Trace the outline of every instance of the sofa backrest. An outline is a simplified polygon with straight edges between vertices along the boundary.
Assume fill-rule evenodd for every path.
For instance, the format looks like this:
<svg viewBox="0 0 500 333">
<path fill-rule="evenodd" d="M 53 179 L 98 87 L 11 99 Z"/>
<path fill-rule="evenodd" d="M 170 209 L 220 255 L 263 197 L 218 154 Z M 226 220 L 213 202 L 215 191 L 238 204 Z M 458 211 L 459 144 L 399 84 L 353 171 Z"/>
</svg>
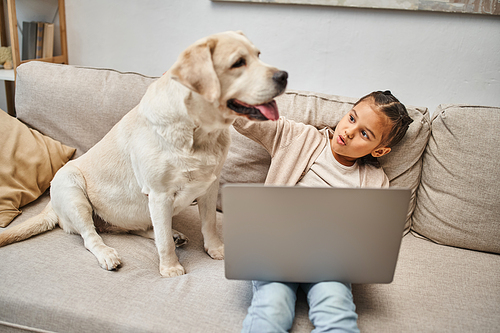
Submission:
<svg viewBox="0 0 500 333">
<path fill-rule="evenodd" d="M 460 105 L 441 105 L 433 116 L 431 136 L 423 157 L 423 169 L 421 183 L 417 193 L 418 200 L 412 220 L 412 230 L 421 235 L 437 243 L 486 252 L 500 253 L 500 171 L 497 163 L 500 159 L 500 147 L 497 133 L 500 127 L 500 107 L 480 107 Z"/>
<path fill-rule="evenodd" d="M 75 157 L 80 156 L 99 141 L 124 115 L 139 103 L 147 88 L 156 79 L 135 73 L 123 73 L 112 70 L 70 66 L 34 61 L 23 64 L 17 68 L 16 89 L 16 109 L 17 117 L 25 123 L 43 133 L 71 147 L 77 148 Z"/>
<path fill-rule="evenodd" d="M 408 214 L 406 230 L 409 226 L 409 219 L 415 205 L 415 194 L 419 183 L 422 163 L 421 158 L 430 134 L 430 118 L 427 108 L 407 106 L 409 114 L 414 121 L 410 126 L 406 135 L 402 141 L 394 147 L 391 153 L 379 159 L 391 182 L 391 186 L 404 187 L 412 189 L 412 198 Z M 280 114 L 295 121 L 302 122 L 321 128 L 327 126 L 334 127 L 340 120 L 353 106 L 358 99 L 303 91 L 296 91 L 288 90 L 286 93 L 276 98 Z M 270 162 L 269 154 L 259 145 L 232 129 L 232 144 L 229 151 L 227 160 L 221 175 L 221 183 L 263 183 L 265 179 Z"/>
<path fill-rule="evenodd" d="M 80 156 L 96 143 L 129 111 L 139 103 L 147 88 L 156 78 L 134 73 L 123 73 L 113 70 L 53 64 L 41 62 L 29 62 L 18 67 L 16 89 L 16 111 L 19 119 L 34 128 L 66 145 L 77 148 L 76 157 Z M 410 116 L 414 119 L 404 139 L 395 147 L 391 153 L 381 159 L 381 163 L 391 182 L 391 186 L 406 187 L 412 189 L 412 198 L 408 217 L 413 212 L 416 190 L 419 183 L 421 170 L 421 156 L 427 143 L 430 132 L 430 120 L 427 108 L 407 107 Z M 357 99 L 302 91 L 288 91 L 276 99 L 281 115 L 293 120 L 313 125 L 320 128 L 327 125 L 333 127 L 350 110 Z M 231 127 L 232 143 L 221 176 L 221 183 L 243 183 L 248 182 L 263 183 L 270 163 L 270 156 L 261 146 L 240 134 Z"/>
</svg>

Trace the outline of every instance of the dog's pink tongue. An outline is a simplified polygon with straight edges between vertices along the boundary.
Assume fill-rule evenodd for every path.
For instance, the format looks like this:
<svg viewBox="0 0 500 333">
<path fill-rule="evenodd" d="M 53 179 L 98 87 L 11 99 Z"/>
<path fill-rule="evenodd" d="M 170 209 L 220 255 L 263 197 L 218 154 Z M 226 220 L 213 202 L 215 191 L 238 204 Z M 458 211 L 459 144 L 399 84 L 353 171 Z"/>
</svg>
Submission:
<svg viewBox="0 0 500 333">
<path fill-rule="evenodd" d="M 274 99 L 273 101 L 272 101 L 268 103 L 254 106 L 256 108 L 267 118 L 270 120 L 276 120 L 279 118 L 279 114 L 277 105 Z"/>
</svg>

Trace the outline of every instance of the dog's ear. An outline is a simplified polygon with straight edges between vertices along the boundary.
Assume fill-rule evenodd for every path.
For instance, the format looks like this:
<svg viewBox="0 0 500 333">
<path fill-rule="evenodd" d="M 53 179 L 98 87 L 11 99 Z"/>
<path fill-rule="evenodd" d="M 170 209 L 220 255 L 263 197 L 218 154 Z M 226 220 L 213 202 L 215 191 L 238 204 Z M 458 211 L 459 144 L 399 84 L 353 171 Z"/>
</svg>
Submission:
<svg viewBox="0 0 500 333">
<path fill-rule="evenodd" d="M 201 95 L 208 101 L 212 103 L 219 98 L 221 93 L 219 80 L 214 68 L 212 60 L 212 54 L 217 43 L 217 39 L 207 39 L 191 46 L 182 53 L 172 67 L 170 72 L 172 78 L 193 91 Z"/>
</svg>

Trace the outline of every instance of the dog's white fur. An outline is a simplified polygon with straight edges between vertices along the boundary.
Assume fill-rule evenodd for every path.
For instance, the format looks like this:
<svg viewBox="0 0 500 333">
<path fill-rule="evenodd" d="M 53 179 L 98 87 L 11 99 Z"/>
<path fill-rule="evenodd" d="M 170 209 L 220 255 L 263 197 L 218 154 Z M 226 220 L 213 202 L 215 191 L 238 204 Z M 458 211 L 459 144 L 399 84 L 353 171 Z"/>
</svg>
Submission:
<svg viewBox="0 0 500 333">
<path fill-rule="evenodd" d="M 111 271 L 121 264 L 116 250 L 105 245 L 96 230 L 92 216 L 96 214 L 109 225 L 124 231 L 136 231 L 140 234 L 152 226 L 160 260 L 160 274 L 167 277 L 182 275 L 186 272 L 175 254 L 174 232 L 171 227 L 172 217 L 188 206 L 196 199 L 198 203 L 205 249 L 213 259 L 224 259 L 224 247 L 216 231 L 216 201 L 219 184 L 218 180 L 230 143 L 229 127 L 238 115 L 226 106 L 228 100 L 236 99 L 252 105 L 268 102 L 285 90 L 272 79 L 277 69 L 265 64 L 258 58 L 259 52 L 242 33 L 226 32 L 201 39 L 184 51 L 172 68 L 150 86 L 139 104 L 119 121 L 104 138 L 82 156 L 69 162 L 57 172 L 51 184 L 51 201 L 41 214 L 0 234 L 0 246 L 49 230 L 58 225 L 67 232 L 81 234 L 85 247 L 96 256 L 101 267 Z M 232 66 L 241 58 L 245 59 L 245 66 Z"/>
</svg>

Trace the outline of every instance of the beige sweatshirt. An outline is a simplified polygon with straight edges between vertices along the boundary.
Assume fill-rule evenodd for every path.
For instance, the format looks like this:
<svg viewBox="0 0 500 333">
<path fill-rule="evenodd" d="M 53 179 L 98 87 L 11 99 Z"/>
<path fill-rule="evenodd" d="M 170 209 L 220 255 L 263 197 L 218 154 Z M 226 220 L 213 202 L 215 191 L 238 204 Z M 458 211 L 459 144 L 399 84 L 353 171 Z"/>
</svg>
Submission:
<svg viewBox="0 0 500 333">
<path fill-rule="evenodd" d="M 275 121 L 264 121 L 260 122 L 247 120 L 245 117 L 239 117 L 234 124 L 234 128 L 240 133 L 260 144 L 268 151 L 271 157 L 271 164 L 265 182 L 265 184 L 294 186 L 307 172 L 325 147 L 329 142 L 325 135 L 326 128 L 319 130 L 313 126 L 295 122 L 282 117 Z M 389 187 L 389 181 L 382 168 L 377 168 L 370 165 L 360 165 L 360 181 L 361 187 Z"/>
</svg>

